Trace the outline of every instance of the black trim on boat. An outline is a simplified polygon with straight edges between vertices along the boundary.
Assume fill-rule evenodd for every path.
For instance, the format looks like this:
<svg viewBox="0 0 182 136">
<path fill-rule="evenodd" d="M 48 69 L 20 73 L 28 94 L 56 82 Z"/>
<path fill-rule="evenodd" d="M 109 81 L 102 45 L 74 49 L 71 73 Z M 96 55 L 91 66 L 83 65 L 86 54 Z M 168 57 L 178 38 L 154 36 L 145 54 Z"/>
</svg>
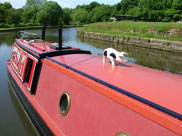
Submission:
<svg viewBox="0 0 182 136">
<path fill-rule="evenodd" d="M 72 67 L 63 63 L 57 61 L 49 57 L 46 57 L 47 59 L 60 65 L 71 70 L 88 78 L 97 82 L 114 90 L 136 100 L 140 102 L 150 106 L 158 110 L 171 116 L 180 119 L 178 120 L 182 120 L 182 114 L 180 114 L 176 112 L 162 106 L 150 101 L 146 99 L 136 95 L 132 93 L 120 88 L 109 83 L 92 76 L 79 70 Z"/>
<path fill-rule="evenodd" d="M 42 67 L 42 63 L 39 58 L 38 61 L 36 65 L 35 70 L 32 81 L 32 86 L 30 91 L 32 95 L 33 93 L 35 96 L 37 87 L 40 74 Z"/>
<path fill-rule="evenodd" d="M 92 52 L 83 50 L 77 49 L 71 49 L 67 48 L 69 49 L 64 49 L 64 48 L 60 50 L 51 51 L 47 52 L 39 53 L 27 47 L 20 42 L 19 41 L 17 38 L 15 41 L 19 47 L 23 50 L 25 50 L 25 51 L 33 56 L 38 59 L 39 58 L 52 57 L 60 55 L 76 54 L 92 54 L 90 53 Z M 36 53 L 38 55 L 33 54 L 32 52 Z"/>
<path fill-rule="evenodd" d="M 62 49 L 63 50 L 48 51 L 50 52 L 41 53 L 39 54 L 41 58 L 50 57 L 52 57 L 60 55 L 76 54 L 92 54 L 90 53 L 92 52 L 78 49 Z"/>
<path fill-rule="evenodd" d="M 43 136 L 54 136 L 54 135 L 51 130 L 50 130 L 46 124 L 39 115 L 28 100 L 23 93 L 15 81 L 12 77 L 12 76 L 8 70 L 8 77 L 10 84 L 18 97 L 18 98 L 20 101 L 24 108 L 31 120 L 39 134 Z"/>
</svg>

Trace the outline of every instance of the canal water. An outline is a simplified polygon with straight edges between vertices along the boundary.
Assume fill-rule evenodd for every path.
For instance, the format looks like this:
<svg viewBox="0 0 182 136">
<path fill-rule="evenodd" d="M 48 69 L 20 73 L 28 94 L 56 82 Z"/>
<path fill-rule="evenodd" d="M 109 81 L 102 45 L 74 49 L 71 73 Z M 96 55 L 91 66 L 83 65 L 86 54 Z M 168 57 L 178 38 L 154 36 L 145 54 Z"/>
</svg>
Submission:
<svg viewBox="0 0 182 136">
<path fill-rule="evenodd" d="M 132 63 L 135 63 L 153 68 L 167 72 L 170 72 L 174 74 L 177 72 L 181 77 L 182 69 L 182 53 L 178 53 L 155 50 L 147 48 L 143 48 L 135 46 L 127 45 L 120 45 L 104 41 L 97 40 L 85 38 L 78 38 L 76 32 L 76 28 L 63 28 L 63 44 L 91 51 L 93 54 L 97 54 L 102 55 L 105 48 L 111 47 L 115 48 L 120 51 L 124 51 L 128 53 L 127 59 Z M 14 39 L 18 37 L 18 30 L 13 32 L 1 32 L 0 35 L 0 135 L 5 136 L 9 136 L 16 135 L 20 136 L 31 135 L 37 135 L 27 118 L 25 118 L 25 114 L 20 105 L 13 92 L 8 84 L 7 70 L 6 66 L 6 62 L 10 57 L 12 46 Z M 57 42 L 57 38 L 58 34 L 56 29 L 48 29 L 46 32 L 46 41 Z M 39 30 L 28 30 L 31 32 L 35 32 L 39 34 L 42 32 Z"/>
</svg>

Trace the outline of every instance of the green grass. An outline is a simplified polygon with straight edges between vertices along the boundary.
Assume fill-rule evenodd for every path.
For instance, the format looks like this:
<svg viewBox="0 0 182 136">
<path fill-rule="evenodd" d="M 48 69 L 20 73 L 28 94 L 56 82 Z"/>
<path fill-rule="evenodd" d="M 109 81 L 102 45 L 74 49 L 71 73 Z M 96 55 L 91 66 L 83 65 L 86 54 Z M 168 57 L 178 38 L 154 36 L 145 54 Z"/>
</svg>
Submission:
<svg viewBox="0 0 182 136">
<path fill-rule="evenodd" d="M 171 29 L 177 29 L 181 31 L 182 31 L 182 25 L 181 23 L 169 22 L 171 23 L 153 22 L 143 22 L 125 21 L 119 21 L 121 22 L 116 22 L 98 23 L 88 24 L 81 28 L 81 31 L 95 32 L 104 33 L 114 34 L 130 36 L 136 36 L 143 37 L 160 39 L 164 39 L 176 41 L 182 41 L 182 38 L 178 37 L 167 36 L 163 36 L 162 33 L 167 31 Z M 156 33 L 151 33 L 147 32 L 150 30 L 155 30 Z"/>
</svg>

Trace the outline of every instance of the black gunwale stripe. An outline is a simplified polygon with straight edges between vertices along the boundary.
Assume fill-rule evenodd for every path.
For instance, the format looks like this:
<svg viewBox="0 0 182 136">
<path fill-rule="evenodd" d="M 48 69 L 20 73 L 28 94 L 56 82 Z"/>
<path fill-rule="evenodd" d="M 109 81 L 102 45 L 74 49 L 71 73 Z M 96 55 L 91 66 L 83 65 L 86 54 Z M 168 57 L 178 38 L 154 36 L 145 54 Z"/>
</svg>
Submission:
<svg viewBox="0 0 182 136">
<path fill-rule="evenodd" d="M 13 78 L 11 74 L 8 69 L 8 76 L 10 84 L 12 87 L 14 91 L 18 97 L 18 98 L 20 101 L 22 105 L 26 111 L 32 122 L 36 128 L 39 134 L 45 136 L 54 136 L 53 132 L 51 131 L 43 120 L 39 115 L 35 109 L 34 109 L 32 105 L 25 96 Z"/>
<path fill-rule="evenodd" d="M 150 106 L 153 107 L 153 108 L 158 110 L 171 116 L 180 119 L 178 120 L 182 120 L 182 114 L 180 114 L 167 108 L 155 103 L 150 101 L 146 99 L 136 95 L 132 93 L 120 88 L 109 83 L 99 79 L 95 77 L 81 71 L 70 66 L 55 60 L 49 57 L 45 57 L 49 60 L 58 64 L 75 72 L 84 76 L 101 84 L 110 88 L 111 88 L 116 91 L 136 100 L 140 102 Z"/>
</svg>

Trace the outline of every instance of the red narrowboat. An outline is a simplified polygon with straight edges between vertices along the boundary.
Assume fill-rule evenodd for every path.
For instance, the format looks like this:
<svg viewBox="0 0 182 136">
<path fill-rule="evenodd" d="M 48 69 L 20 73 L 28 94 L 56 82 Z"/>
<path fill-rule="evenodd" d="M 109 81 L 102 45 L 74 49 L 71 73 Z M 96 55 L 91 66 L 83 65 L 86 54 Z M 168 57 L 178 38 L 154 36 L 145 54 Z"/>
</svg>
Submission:
<svg viewBox="0 0 182 136">
<path fill-rule="evenodd" d="M 7 63 L 9 82 L 19 100 L 23 106 L 28 116 L 40 135 L 73 136 L 173 136 L 182 135 L 182 109 L 180 105 L 182 102 L 182 77 L 168 73 L 156 70 L 127 62 L 123 62 L 114 66 L 109 62 L 103 63 L 102 56 L 97 55 L 93 55 L 88 51 L 62 45 L 59 40 L 60 47 L 52 46 L 56 43 L 46 42 L 45 40 L 29 37 L 31 38 L 22 38 L 16 39 L 14 43 L 10 60 Z"/>
</svg>

